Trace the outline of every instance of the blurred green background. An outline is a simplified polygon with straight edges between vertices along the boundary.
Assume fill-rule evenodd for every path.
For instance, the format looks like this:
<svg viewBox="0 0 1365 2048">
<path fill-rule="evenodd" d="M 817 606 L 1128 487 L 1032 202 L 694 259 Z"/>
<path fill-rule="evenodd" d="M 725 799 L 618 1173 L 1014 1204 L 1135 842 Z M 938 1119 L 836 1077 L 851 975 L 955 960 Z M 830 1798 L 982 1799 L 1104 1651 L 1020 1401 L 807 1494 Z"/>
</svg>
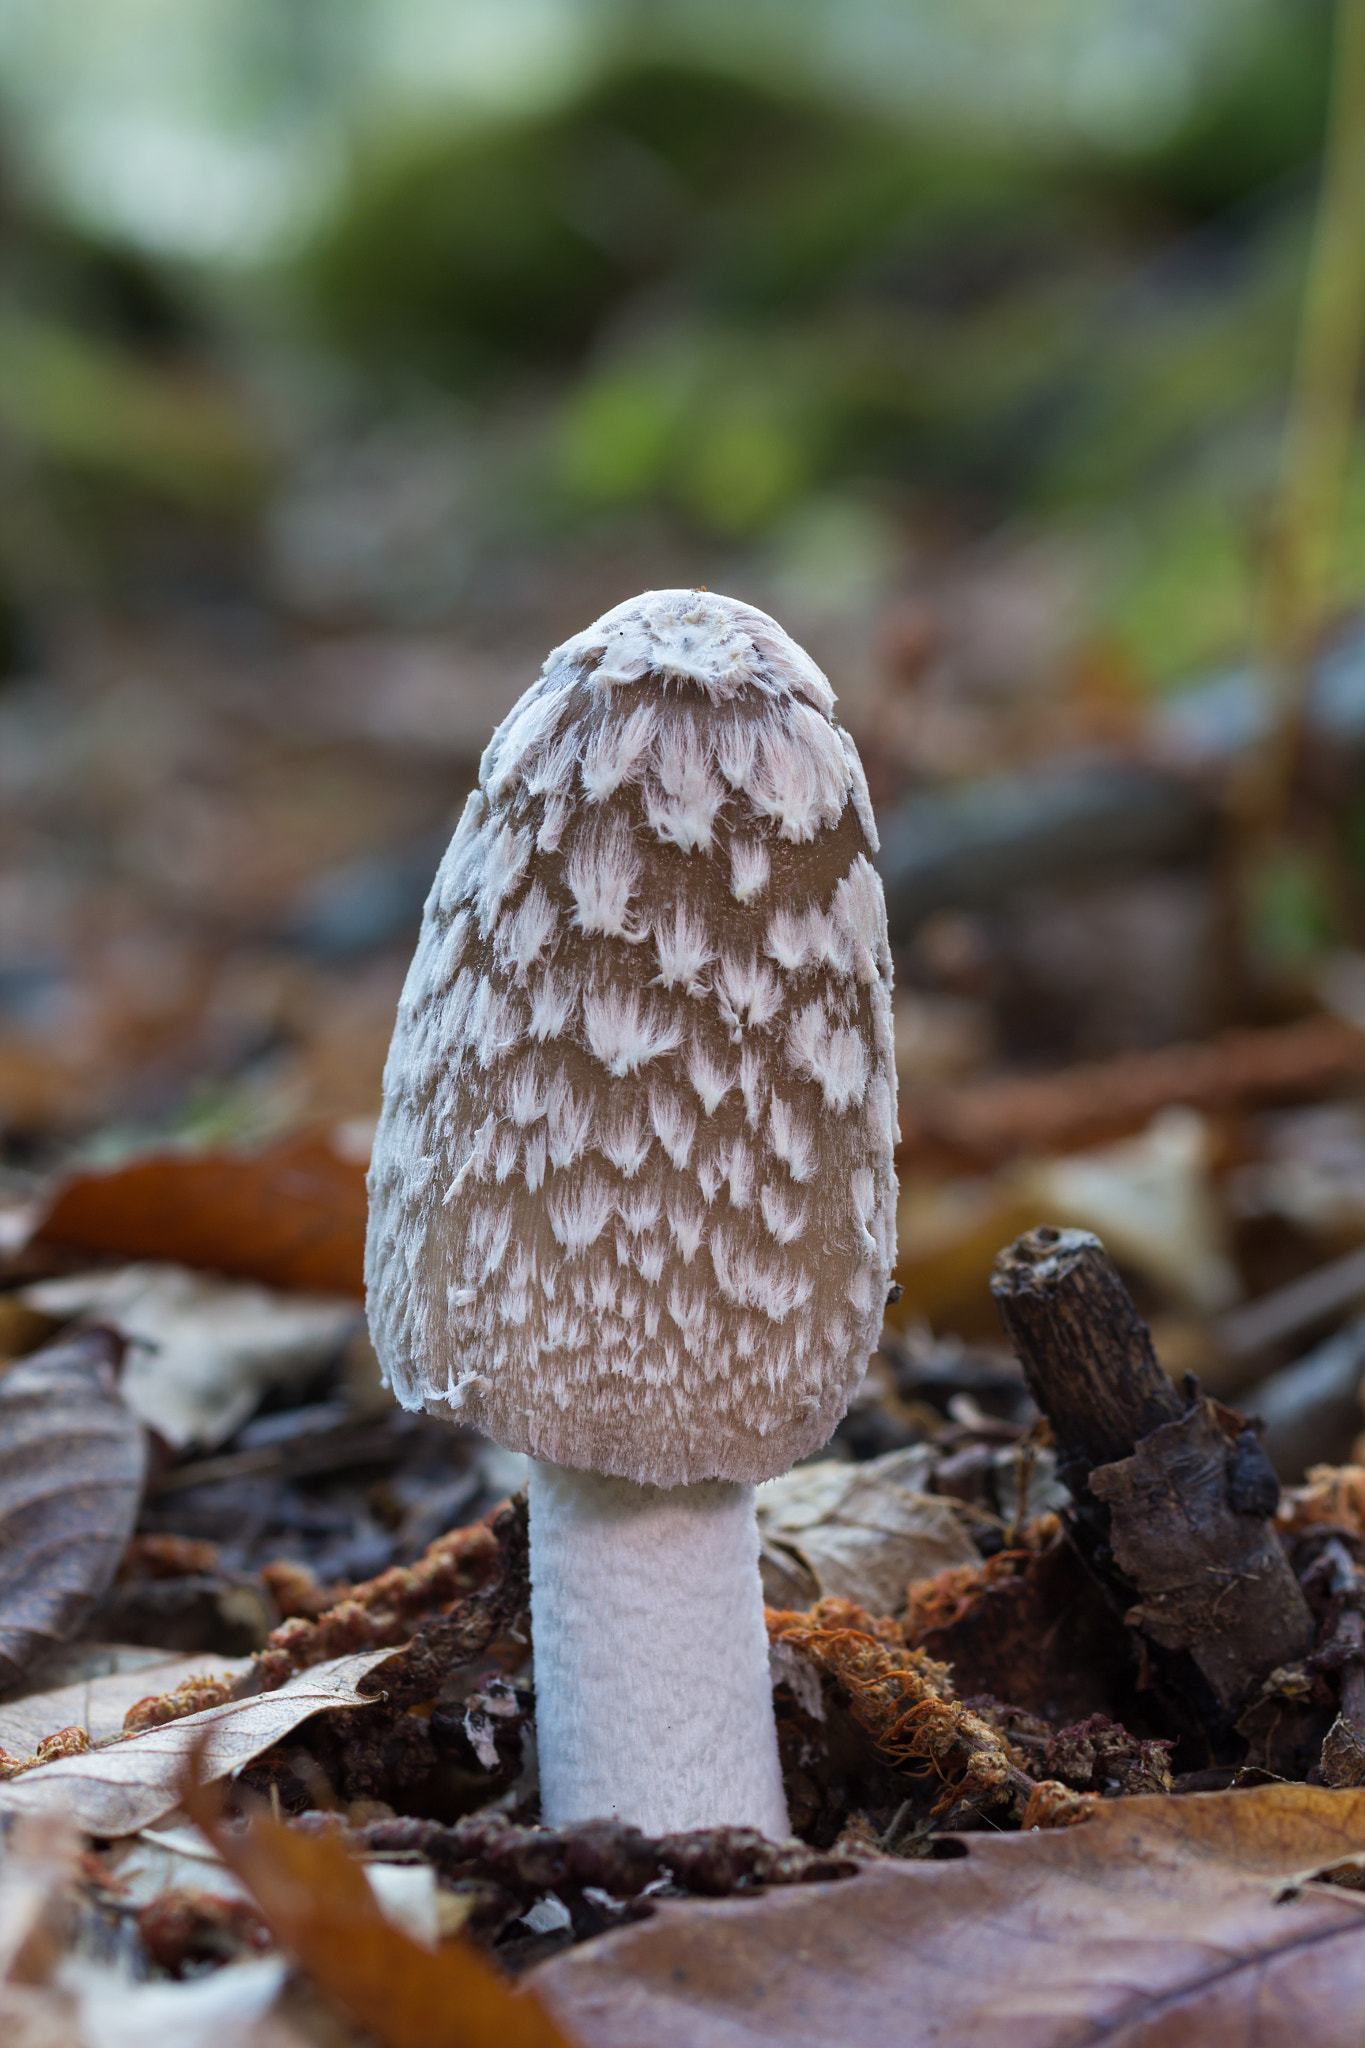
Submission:
<svg viewBox="0 0 1365 2048">
<path fill-rule="evenodd" d="M 1314 0 L 681 0 L 2 0 L 0 46 L 4 154 L 0 310 L 0 656 L 11 671 L 31 664 L 82 608 L 250 598 L 308 626 L 429 625 L 514 594 L 550 561 L 633 561 L 676 561 L 679 581 L 756 565 L 765 590 L 799 590 L 805 614 L 862 605 L 894 586 L 904 555 L 1035 540 L 1073 565 L 1073 633 L 1140 688 L 1157 688 L 1245 647 L 1277 447 L 1323 120 L 1331 15 Z M 1365 583 L 1365 472 L 1344 556 L 1345 600 Z"/>
</svg>

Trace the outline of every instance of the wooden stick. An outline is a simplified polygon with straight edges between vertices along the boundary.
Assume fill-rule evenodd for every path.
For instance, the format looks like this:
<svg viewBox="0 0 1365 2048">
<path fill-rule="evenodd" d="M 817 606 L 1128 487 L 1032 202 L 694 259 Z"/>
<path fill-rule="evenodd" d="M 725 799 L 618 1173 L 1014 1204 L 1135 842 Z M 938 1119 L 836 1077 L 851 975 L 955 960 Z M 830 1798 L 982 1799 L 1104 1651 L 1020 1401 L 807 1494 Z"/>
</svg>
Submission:
<svg viewBox="0 0 1365 2048">
<path fill-rule="evenodd" d="M 1089 1232 L 1043 1226 L 1028 1233 L 999 1255 L 991 1285 L 997 1307 L 1034 1399 L 1050 1421 L 1073 1492 L 1084 1483 L 1091 1469 L 1128 1456 L 1139 1439 L 1185 1412 L 1182 1400 L 1155 1356 L 1149 1333 L 1100 1240 Z"/>
</svg>

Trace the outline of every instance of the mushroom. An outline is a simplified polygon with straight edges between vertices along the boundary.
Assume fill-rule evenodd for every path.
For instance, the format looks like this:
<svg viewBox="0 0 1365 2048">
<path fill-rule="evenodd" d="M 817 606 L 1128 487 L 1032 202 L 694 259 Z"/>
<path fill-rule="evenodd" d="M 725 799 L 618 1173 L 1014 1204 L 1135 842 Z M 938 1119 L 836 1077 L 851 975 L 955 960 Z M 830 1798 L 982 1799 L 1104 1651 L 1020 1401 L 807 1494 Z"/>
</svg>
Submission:
<svg viewBox="0 0 1365 2048">
<path fill-rule="evenodd" d="M 395 1394 L 528 1454 L 533 1633 L 543 1817 L 550 1826 L 610 1814 L 655 1834 L 724 1822 L 789 1833 L 772 1707 L 753 1488 L 826 1442 L 876 1346 L 893 1259 L 895 1099 L 889 946 L 866 778 L 823 674 L 771 617 L 706 590 L 663 590 L 623 603 L 559 648 L 493 737 L 432 891 L 399 1009 L 370 1174 L 369 1313 L 376 1349 Z"/>
</svg>

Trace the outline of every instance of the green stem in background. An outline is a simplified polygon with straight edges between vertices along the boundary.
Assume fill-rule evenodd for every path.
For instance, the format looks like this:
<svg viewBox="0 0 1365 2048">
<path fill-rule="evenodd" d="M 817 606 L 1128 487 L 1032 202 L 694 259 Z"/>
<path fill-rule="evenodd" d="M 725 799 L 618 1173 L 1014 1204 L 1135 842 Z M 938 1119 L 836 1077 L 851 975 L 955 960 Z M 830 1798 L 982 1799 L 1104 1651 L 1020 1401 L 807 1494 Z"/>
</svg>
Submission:
<svg viewBox="0 0 1365 2048">
<path fill-rule="evenodd" d="M 1274 686 L 1275 716 L 1265 744 L 1254 751 L 1232 796 L 1246 860 L 1254 866 L 1280 835 L 1291 798 L 1315 656 L 1332 595 L 1342 511 L 1350 467 L 1365 329 L 1365 0 L 1338 0 L 1331 97 L 1320 191 L 1309 258 L 1269 557 L 1261 637 L 1262 660 Z"/>
</svg>

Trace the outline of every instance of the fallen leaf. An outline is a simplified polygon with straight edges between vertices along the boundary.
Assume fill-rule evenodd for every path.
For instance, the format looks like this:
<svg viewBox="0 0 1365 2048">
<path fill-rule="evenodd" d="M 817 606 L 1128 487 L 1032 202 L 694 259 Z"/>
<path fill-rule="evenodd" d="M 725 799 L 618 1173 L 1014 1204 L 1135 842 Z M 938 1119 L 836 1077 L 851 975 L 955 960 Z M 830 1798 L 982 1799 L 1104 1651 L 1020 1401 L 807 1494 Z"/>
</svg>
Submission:
<svg viewBox="0 0 1365 2048">
<path fill-rule="evenodd" d="M 365 1165 L 352 1146 L 340 1150 L 329 1133 L 313 1130 L 254 1153 L 182 1152 L 143 1155 L 111 1170 L 76 1173 L 61 1183 L 34 1223 L 33 1239 L 130 1259 L 163 1261 L 257 1280 L 270 1286 L 358 1298 L 363 1294 L 363 1255 L 366 1221 Z"/>
<path fill-rule="evenodd" d="M 38 1655 L 72 1636 L 111 1581 L 136 1521 L 144 1483 L 145 1445 L 141 1426 L 119 1397 L 113 1373 L 117 1342 L 106 1332 L 92 1331 L 29 1356 L 0 1377 L 0 1688 L 14 1689 Z"/>
<path fill-rule="evenodd" d="M 570 2048 L 570 2038 L 553 2022 L 534 1993 L 511 1988 L 490 1964 L 458 1937 L 432 1951 L 387 1919 L 361 1864 L 333 1837 L 304 1835 L 257 1812 L 245 1834 L 223 1828 L 215 1799 L 199 1783 L 185 1792 L 185 1804 L 226 1862 L 251 1893 L 273 1934 L 323 1992 L 387 2048 Z"/>
<path fill-rule="evenodd" d="M 354 1301 L 274 1292 L 255 1284 L 206 1276 L 173 1264 L 138 1264 L 36 1282 L 22 1292 L 26 1306 L 50 1316 L 91 1318 L 115 1327 L 129 1344 L 119 1384 L 125 1405 L 175 1449 L 213 1449 L 227 1441 L 253 1412 L 266 1391 L 300 1389 L 328 1359 L 338 1354 L 359 1317 Z"/>
<path fill-rule="evenodd" d="M 78 1755 L 40 1765 L 0 1785 L 0 1813 L 65 1811 L 84 1832 L 104 1838 L 132 1833 L 151 1824 L 178 1805 L 187 1757 L 200 1743 L 203 1771 L 212 1778 L 238 1771 L 312 1715 L 329 1708 L 371 1705 L 383 1695 L 362 1695 L 356 1688 L 361 1677 L 394 1654 L 391 1649 L 371 1649 L 316 1665 L 276 1691 L 224 1703 Z"/>
<path fill-rule="evenodd" d="M 185 1679 L 202 1673 L 233 1678 L 248 1669 L 252 1660 L 215 1657 L 200 1654 L 141 1662 L 136 1667 L 22 1696 L 0 1707 L 0 1746 L 16 1758 L 32 1754 L 39 1742 L 56 1730 L 73 1725 L 85 1728 L 95 1745 L 120 1736 L 127 1710 L 149 1695 L 172 1691 Z"/>
<path fill-rule="evenodd" d="M 843 1883 L 776 1892 L 756 1901 L 660 1902 L 653 1918 L 539 1965 L 527 1979 L 588 2048 L 847 2048 L 850 2042 L 950 2042 L 954 2048 L 1184 2048 L 1303 2048 L 1359 2048 L 1365 1984 L 1365 1909 L 1358 1894 L 1302 1879 L 1365 1854 L 1365 1794 L 1281 1783 L 1239 1792 L 1105 1802 L 1083 1825 L 1051 1833 L 959 1836 L 956 1861 L 878 1862 Z"/>
<path fill-rule="evenodd" d="M 827 1459 L 803 1466 L 758 1488 L 757 1498 L 765 1601 L 772 1607 L 806 1607 L 826 1594 L 849 1599 L 877 1614 L 892 1615 L 904 1610 L 908 1585 L 953 1566 L 978 1563 L 980 1557 L 951 1501 L 922 1492 L 933 1456 L 920 1445 L 859 1464 Z"/>
</svg>

